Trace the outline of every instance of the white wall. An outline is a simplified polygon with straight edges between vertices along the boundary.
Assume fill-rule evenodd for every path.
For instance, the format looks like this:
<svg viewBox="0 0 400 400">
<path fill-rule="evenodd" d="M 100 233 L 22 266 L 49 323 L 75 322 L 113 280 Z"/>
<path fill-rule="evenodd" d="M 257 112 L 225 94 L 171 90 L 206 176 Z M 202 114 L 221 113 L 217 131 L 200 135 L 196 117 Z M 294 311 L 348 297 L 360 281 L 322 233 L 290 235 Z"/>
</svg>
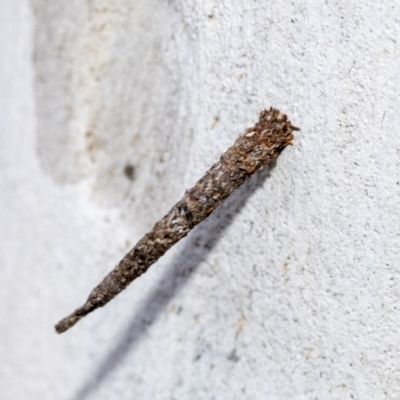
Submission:
<svg viewBox="0 0 400 400">
<path fill-rule="evenodd" d="M 101 0 L 83 1 L 1 0 L 0 5 L 0 394 L 1 400 L 48 399 L 82 400 L 91 399 L 273 399 L 400 399 L 400 309 L 399 136 L 400 6 L 398 2 L 321 1 Z M 262 172 L 242 188 L 194 232 L 109 305 L 85 319 L 67 333 L 57 337 L 53 325 L 85 300 L 90 291 L 125 253 L 190 187 L 247 126 L 253 125 L 261 108 L 280 107 L 301 130 L 270 171 Z M 128 163 L 136 168 L 133 181 L 123 173 Z"/>
</svg>

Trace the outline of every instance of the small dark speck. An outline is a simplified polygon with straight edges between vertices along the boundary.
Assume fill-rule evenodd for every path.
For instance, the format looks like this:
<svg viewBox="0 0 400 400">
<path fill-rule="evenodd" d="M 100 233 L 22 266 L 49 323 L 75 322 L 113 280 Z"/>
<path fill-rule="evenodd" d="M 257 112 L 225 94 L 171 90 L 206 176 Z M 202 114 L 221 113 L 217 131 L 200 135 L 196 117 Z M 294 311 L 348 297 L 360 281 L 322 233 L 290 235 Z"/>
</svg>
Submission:
<svg viewBox="0 0 400 400">
<path fill-rule="evenodd" d="M 213 14 L 209 14 L 208 16 L 207 14 L 208 19 L 213 19 L 214 17 L 214 15 Z"/>
<path fill-rule="evenodd" d="M 129 164 L 126 164 L 124 168 L 124 173 L 127 178 L 132 181 L 134 180 L 135 176 L 135 169 L 133 165 Z"/>
<path fill-rule="evenodd" d="M 234 362 L 238 362 L 240 358 L 238 357 L 236 353 L 236 349 L 233 349 L 228 356 L 227 359 Z"/>
</svg>

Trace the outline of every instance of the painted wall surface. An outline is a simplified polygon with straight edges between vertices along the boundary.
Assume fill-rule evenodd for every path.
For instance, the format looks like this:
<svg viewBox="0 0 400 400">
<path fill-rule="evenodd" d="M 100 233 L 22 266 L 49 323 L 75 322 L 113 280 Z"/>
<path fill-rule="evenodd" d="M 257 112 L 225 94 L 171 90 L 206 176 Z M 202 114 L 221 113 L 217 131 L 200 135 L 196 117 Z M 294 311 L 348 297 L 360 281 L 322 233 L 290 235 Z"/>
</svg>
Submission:
<svg viewBox="0 0 400 400">
<path fill-rule="evenodd" d="M 1 400 L 260 399 L 279 400 L 342 399 L 400 399 L 400 113 L 400 3 L 396 0 L 375 1 L 201 0 L 53 0 L 1 0 L 0 5 L 0 392 Z M 272 106 L 283 110 L 300 129 L 292 147 L 286 149 L 275 164 L 249 181 L 208 219 L 114 301 L 59 337 L 54 332 L 54 324 L 84 301 L 91 290 L 150 227 L 183 195 L 245 128 L 256 122 L 259 110 Z"/>
</svg>

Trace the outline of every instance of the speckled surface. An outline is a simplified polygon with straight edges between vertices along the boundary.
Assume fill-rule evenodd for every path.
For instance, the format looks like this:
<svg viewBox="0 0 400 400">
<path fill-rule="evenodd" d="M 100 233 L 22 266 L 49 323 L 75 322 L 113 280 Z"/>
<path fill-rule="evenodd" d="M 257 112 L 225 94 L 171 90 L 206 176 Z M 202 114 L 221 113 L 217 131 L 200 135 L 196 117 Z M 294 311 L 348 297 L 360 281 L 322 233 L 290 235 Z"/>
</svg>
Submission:
<svg viewBox="0 0 400 400">
<path fill-rule="evenodd" d="M 374 2 L 264 2 L 125 0 L 80 2 L 3 0 L 0 5 L 0 60 L 0 105 L 0 391 L 2 400 L 215 399 L 305 400 L 312 399 L 400 399 L 399 336 L 400 271 L 399 176 L 400 7 L 396 1 Z M 61 337 L 54 333 L 54 323 L 78 304 L 131 246 L 193 185 L 264 107 L 281 108 L 301 131 L 271 169 L 251 179 L 213 215 L 110 304 Z"/>
</svg>

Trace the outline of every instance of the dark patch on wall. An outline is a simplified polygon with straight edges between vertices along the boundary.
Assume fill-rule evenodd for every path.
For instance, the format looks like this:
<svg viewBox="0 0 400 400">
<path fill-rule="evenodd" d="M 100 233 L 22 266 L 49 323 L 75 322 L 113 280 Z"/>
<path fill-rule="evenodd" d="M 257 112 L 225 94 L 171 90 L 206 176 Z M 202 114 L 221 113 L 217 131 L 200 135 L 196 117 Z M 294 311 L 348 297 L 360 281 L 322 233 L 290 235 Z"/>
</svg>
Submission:
<svg viewBox="0 0 400 400">
<path fill-rule="evenodd" d="M 135 178 L 135 167 L 131 164 L 126 164 L 124 168 L 124 174 L 129 180 L 133 181 Z"/>
</svg>

